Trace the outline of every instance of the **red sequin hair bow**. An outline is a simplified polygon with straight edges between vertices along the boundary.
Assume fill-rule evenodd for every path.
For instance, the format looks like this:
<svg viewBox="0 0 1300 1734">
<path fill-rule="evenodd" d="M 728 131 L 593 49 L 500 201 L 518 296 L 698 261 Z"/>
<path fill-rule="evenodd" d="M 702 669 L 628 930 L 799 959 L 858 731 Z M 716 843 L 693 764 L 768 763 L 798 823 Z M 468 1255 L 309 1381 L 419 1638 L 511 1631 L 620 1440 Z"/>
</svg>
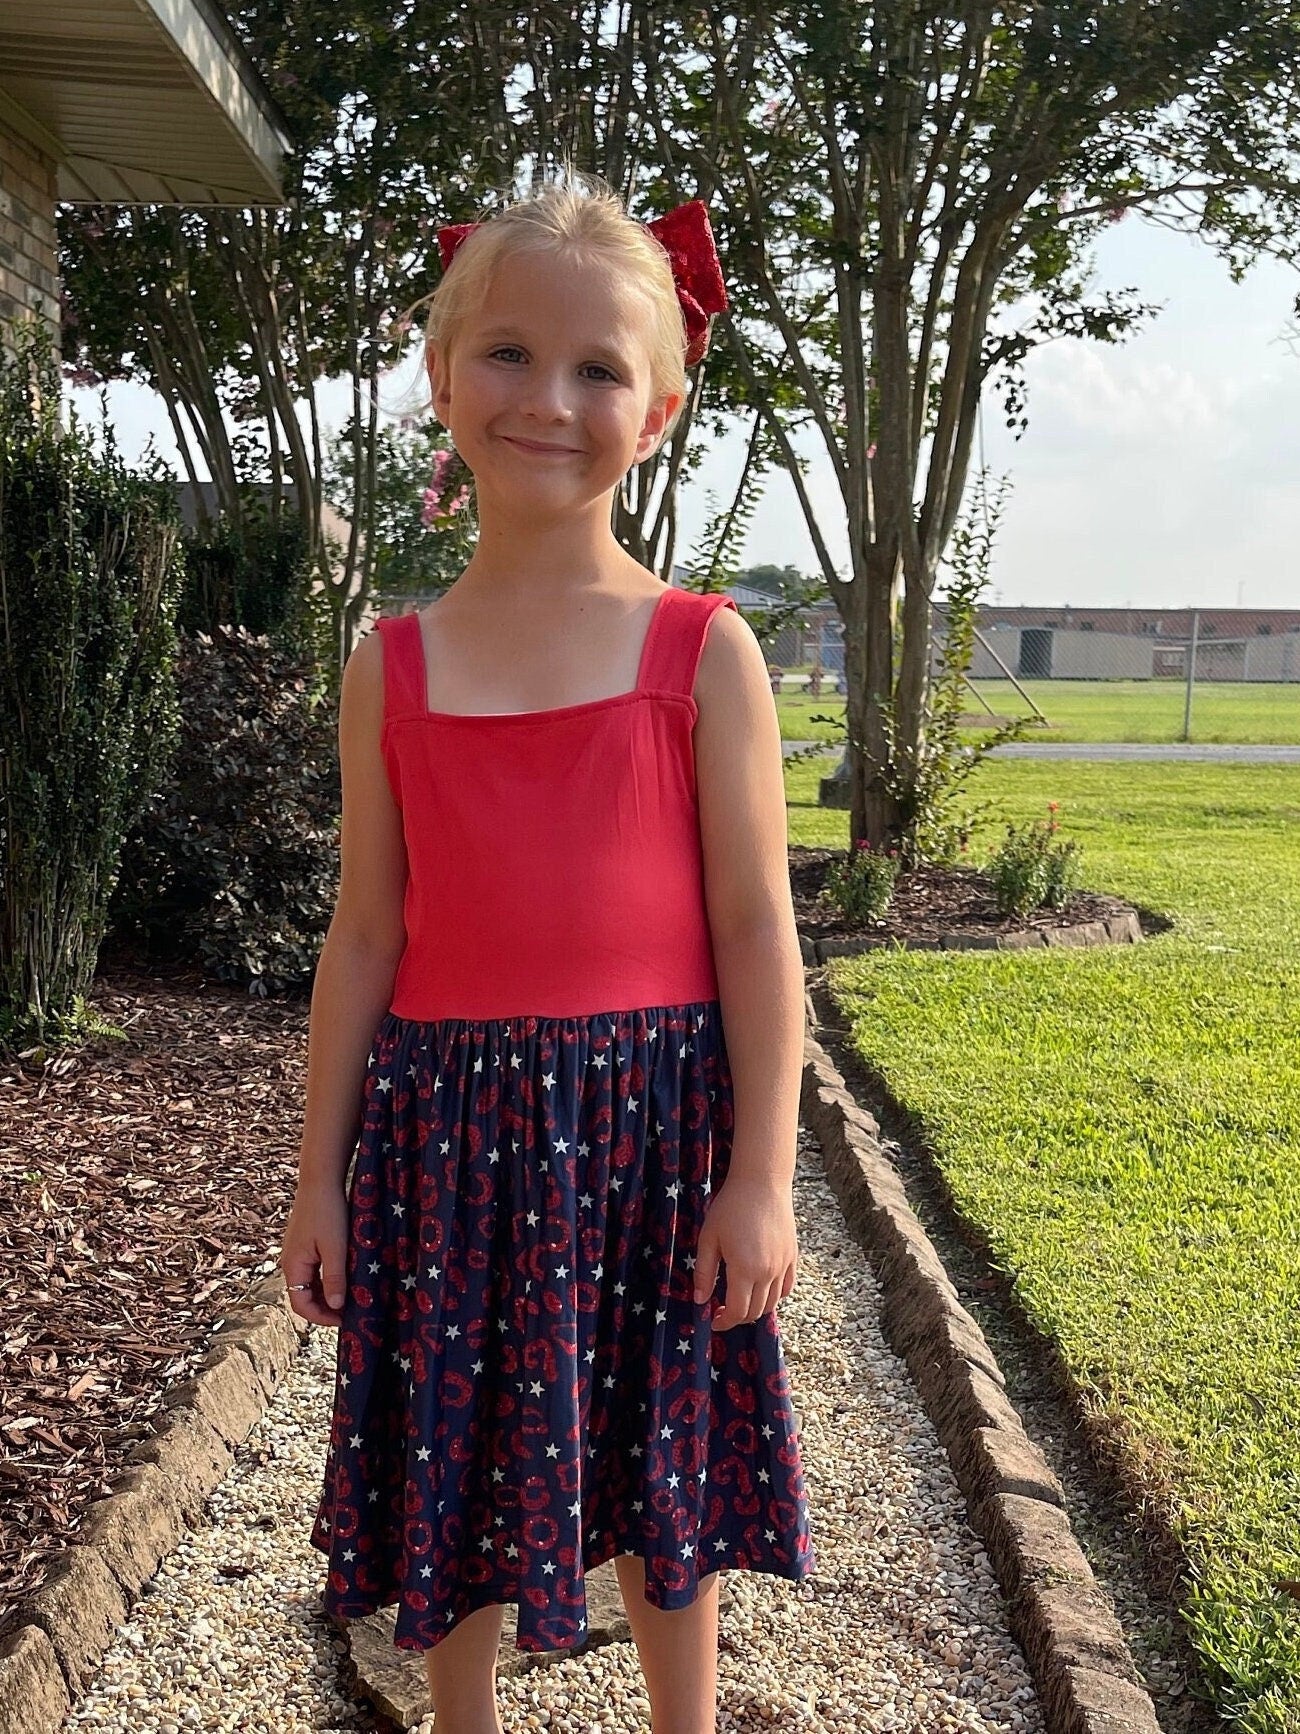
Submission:
<svg viewBox="0 0 1300 1734">
<path fill-rule="evenodd" d="M 656 239 L 668 254 L 686 331 L 685 366 L 694 366 L 708 352 L 710 316 L 727 308 L 728 304 L 719 260 L 705 204 L 694 198 L 641 226 Z M 477 222 L 440 226 L 437 236 L 444 273 L 464 238 L 480 226 Z"/>
</svg>

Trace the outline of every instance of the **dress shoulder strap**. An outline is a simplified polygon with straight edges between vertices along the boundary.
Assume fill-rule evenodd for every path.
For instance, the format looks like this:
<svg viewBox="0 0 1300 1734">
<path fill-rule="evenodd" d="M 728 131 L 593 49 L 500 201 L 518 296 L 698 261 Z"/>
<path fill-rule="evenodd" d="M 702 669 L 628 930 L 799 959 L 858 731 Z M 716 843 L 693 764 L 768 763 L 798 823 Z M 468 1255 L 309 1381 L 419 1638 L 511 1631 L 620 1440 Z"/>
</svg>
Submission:
<svg viewBox="0 0 1300 1734">
<path fill-rule="evenodd" d="M 401 716 L 423 715 L 426 708 L 426 684 L 423 644 L 418 613 L 412 611 L 400 616 L 380 617 L 375 626 L 383 641 L 384 699 L 384 721 Z"/>
<path fill-rule="evenodd" d="M 709 621 L 717 610 L 726 606 L 738 611 L 734 599 L 720 592 L 701 593 L 669 588 L 658 603 L 644 649 L 640 687 L 649 690 L 665 691 L 691 695 Z"/>
</svg>

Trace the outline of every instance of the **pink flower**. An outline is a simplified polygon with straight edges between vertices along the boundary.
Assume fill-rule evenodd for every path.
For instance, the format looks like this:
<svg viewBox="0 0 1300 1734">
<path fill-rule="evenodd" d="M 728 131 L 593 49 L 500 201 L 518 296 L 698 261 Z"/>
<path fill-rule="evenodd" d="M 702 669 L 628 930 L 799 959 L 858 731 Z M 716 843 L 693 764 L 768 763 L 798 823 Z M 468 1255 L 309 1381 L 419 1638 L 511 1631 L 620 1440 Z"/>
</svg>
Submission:
<svg viewBox="0 0 1300 1734">
<path fill-rule="evenodd" d="M 877 444 L 874 442 L 869 445 L 866 454 L 868 460 L 872 460 L 876 457 L 877 449 Z"/>
<path fill-rule="evenodd" d="M 469 502 L 470 492 L 468 483 L 463 484 L 452 499 L 443 504 L 448 474 L 455 461 L 455 454 L 449 449 L 444 448 L 434 452 L 430 485 L 422 493 L 422 522 L 426 528 L 436 527 L 439 521 L 455 515 Z"/>
</svg>

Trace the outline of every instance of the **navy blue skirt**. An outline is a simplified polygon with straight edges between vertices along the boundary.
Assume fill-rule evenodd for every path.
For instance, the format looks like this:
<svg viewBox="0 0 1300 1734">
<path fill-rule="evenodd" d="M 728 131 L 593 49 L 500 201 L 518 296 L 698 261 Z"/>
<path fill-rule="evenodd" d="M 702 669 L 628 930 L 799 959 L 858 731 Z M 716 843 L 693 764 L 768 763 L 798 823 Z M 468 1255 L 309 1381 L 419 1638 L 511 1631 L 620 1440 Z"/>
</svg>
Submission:
<svg viewBox="0 0 1300 1734">
<path fill-rule="evenodd" d="M 646 1600 L 664 1610 L 692 1604 L 701 1578 L 719 1569 L 753 1569 L 798 1582 L 815 1570 L 799 1447 L 776 1313 L 715 1333 L 710 1320 L 725 1296 L 725 1261 L 710 1300 L 693 1300 L 694 1253 L 710 1195 L 727 1177 L 734 1106 L 718 1000 L 581 1016 L 419 1021 L 384 1015 L 364 1079 L 364 1120 L 350 1181 L 348 1269 L 324 1487 L 310 1539 L 329 1559 L 322 1606 L 343 1621 L 398 1603 L 395 1646 L 413 1651 L 435 1647 L 466 1616 L 487 1604 L 518 1603 L 517 1649 L 575 1649 L 587 1639 L 584 1572 L 624 1553 L 644 1558 Z"/>
</svg>

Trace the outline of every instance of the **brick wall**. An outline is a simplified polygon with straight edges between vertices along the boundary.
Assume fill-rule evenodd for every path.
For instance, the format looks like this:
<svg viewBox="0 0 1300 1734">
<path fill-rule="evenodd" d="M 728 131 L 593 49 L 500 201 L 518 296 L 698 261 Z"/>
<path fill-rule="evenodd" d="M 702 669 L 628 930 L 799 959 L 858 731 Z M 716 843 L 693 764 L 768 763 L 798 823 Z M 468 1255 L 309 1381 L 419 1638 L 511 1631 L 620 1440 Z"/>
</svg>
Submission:
<svg viewBox="0 0 1300 1734">
<path fill-rule="evenodd" d="M 59 316 L 55 216 L 55 163 L 0 119 L 0 343 L 8 351 L 11 328 L 16 320 L 33 314 L 49 321 L 57 341 Z"/>
</svg>

